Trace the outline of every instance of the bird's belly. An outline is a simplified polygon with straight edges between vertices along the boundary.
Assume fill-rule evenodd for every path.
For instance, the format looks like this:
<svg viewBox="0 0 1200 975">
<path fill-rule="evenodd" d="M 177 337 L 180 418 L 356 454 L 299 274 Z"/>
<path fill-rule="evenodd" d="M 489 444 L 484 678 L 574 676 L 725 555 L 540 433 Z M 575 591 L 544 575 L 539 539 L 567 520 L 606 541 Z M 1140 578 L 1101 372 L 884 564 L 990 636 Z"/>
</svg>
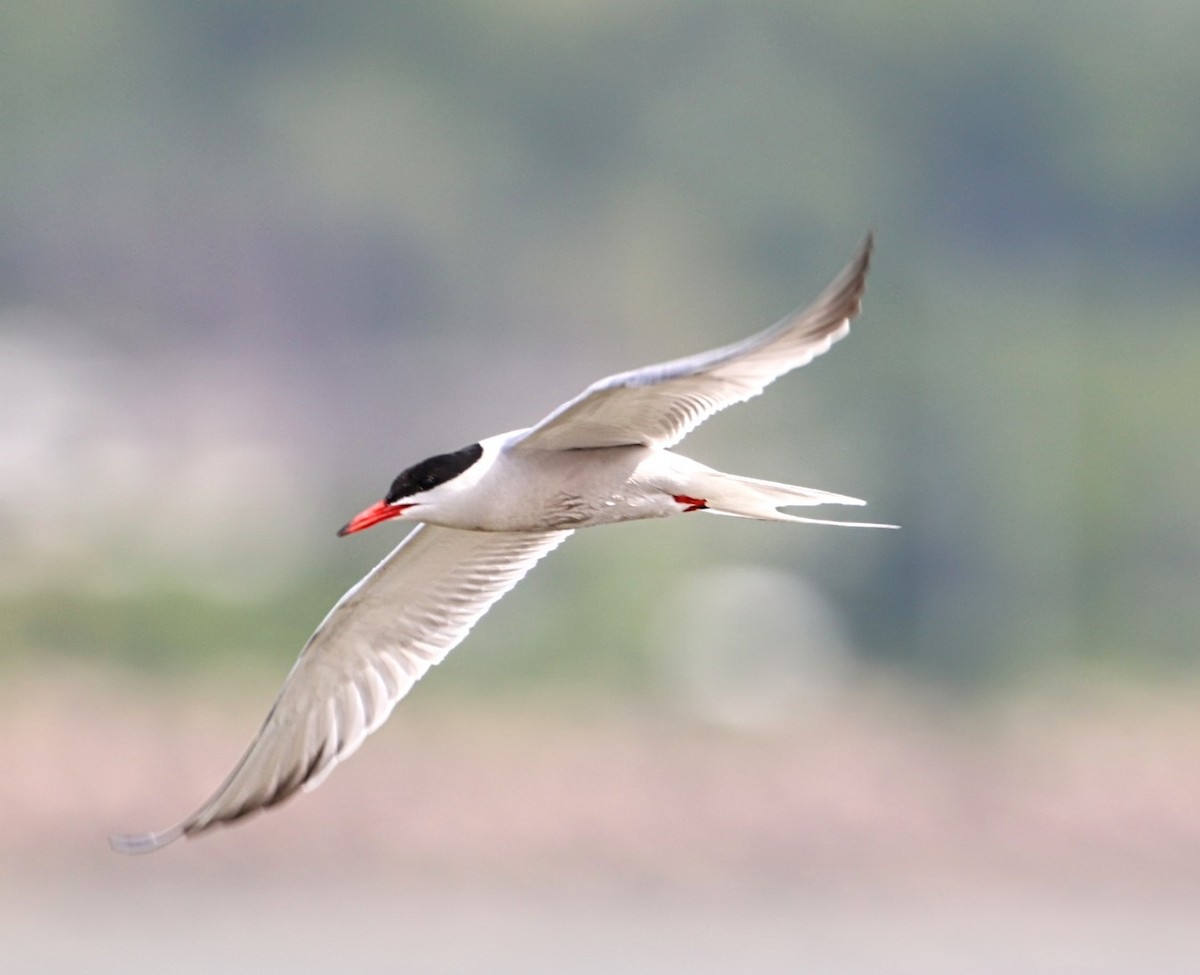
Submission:
<svg viewBox="0 0 1200 975">
<path fill-rule="evenodd" d="M 553 528 L 573 528 L 668 516 L 679 512 L 679 506 L 668 494 L 623 490 L 612 492 L 604 496 L 587 496 L 565 491 L 548 498 L 536 521 Z"/>
<path fill-rule="evenodd" d="M 643 447 L 622 447 L 556 452 L 521 463 L 514 462 L 504 473 L 504 485 L 492 494 L 488 522 L 481 528 L 506 531 L 538 531 L 572 528 L 668 516 L 682 510 L 672 497 L 670 477 L 664 480 L 655 456 L 662 454 Z"/>
</svg>

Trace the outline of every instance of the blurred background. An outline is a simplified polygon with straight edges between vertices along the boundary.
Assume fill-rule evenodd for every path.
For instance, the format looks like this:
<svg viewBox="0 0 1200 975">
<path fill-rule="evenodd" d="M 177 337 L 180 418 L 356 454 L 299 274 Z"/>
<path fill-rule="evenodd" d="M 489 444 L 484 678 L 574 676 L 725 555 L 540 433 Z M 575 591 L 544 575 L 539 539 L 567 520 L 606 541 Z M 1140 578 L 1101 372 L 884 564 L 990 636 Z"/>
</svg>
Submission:
<svg viewBox="0 0 1200 975">
<path fill-rule="evenodd" d="M 0 726 L 10 759 L 0 783 L 0 942 L 13 972 L 248 971 L 589 971 L 1194 972 L 1200 952 L 1200 506 L 1200 329 L 1200 5 L 1174 1 L 857 4 L 842 0 L 307 2 L 94 0 L 51 5 L 11 0 L 0 9 Z M 689 437 L 683 452 L 715 467 L 869 498 L 869 517 L 905 526 L 889 533 L 698 518 L 583 532 L 530 575 L 322 789 L 243 825 L 133 861 L 108 852 L 106 833 L 168 826 L 217 786 L 256 729 L 300 646 L 336 599 L 400 539 L 392 525 L 342 541 L 333 532 L 417 459 L 530 423 L 601 375 L 739 339 L 814 297 L 871 228 L 878 243 L 863 317 L 834 352 Z"/>
</svg>

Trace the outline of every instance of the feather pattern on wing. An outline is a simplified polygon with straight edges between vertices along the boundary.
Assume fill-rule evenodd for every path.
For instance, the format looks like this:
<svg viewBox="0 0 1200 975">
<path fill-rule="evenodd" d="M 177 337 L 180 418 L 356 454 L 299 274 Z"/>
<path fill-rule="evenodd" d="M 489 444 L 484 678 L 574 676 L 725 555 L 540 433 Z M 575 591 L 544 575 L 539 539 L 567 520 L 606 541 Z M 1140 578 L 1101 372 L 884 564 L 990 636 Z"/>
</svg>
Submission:
<svg viewBox="0 0 1200 975">
<path fill-rule="evenodd" d="M 594 383 L 579 396 L 562 405 L 512 444 L 513 450 L 559 450 L 640 444 L 661 448 L 670 447 L 715 412 L 759 394 L 776 378 L 811 361 L 848 333 L 850 320 L 859 312 L 873 241 L 869 235 L 852 261 L 811 305 L 790 315 L 773 326 L 745 340 L 704 353 L 614 375 Z"/>
<path fill-rule="evenodd" d="M 301 788 L 312 789 L 384 722 L 394 706 L 429 668 L 443 659 L 467 634 L 473 625 L 542 558 L 571 534 L 570 530 L 528 533 L 479 532 L 420 525 L 384 560 L 337 603 L 311 637 L 289 675 L 257 737 L 230 776 L 207 803 L 176 827 L 159 833 L 112 838 L 113 846 L 124 852 L 149 852 L 179 838 L 275 805 Z"/>
</svg>

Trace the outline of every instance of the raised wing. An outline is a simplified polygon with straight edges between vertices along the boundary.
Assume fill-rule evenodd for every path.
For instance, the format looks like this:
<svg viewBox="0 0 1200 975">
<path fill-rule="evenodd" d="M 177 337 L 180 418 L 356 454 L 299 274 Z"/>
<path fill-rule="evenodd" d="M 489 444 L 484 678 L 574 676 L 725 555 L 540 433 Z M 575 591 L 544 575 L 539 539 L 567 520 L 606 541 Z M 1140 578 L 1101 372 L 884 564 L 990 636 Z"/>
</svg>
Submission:
<svg viewBox="0 0 1200 975">
<path fill-rule="evenodd" d="M 425 672 L 462 641 L 476 621 L 538 561 L 571 534 L 570 530 L 538 533 L 473 532 L 423 525 L 412 531 L 398 547 L 335 605 L 305 646 L 252 745 L 224 783 L 200 809 L 178 825 L 161 832 L 110 838 L 113 848 L 124 853 L 143 853 L 277 804 L 301 788 L 312 789 L 384 722 L 391 710 Z"/>
<path fill-rule="evenodd" d="M 510 446 L 515 450 L 561 450 L 638 444 L 666 448 L 680 441 L 687 433 L 717 411 L 760 394 L 776 378 L 811 361 L 848 333 L 850 320 L 859 312 L 873 241 L 869 234 L 856 256 L 812 304 L 748 339 L 708 352 L 611 376 L 592 384 L 582 394 L 558 408 Z"/>
</svg>

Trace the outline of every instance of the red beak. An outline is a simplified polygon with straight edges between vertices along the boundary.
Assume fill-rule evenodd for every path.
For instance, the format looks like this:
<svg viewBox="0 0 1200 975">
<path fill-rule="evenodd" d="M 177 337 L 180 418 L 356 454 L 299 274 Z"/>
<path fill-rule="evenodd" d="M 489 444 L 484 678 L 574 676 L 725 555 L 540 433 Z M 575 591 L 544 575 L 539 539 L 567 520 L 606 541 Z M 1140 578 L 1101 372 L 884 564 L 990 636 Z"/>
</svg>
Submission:
<svg viewBox="0 0 1200 975">
<path fill-rule="evenodd" d="M 361 512 L 336 533 L 340 537 L 363 530 L 383 521 L 399 516 L 405 510 L 415 505 L 390 504 L 385 501 L 380 501 Z"/>
</svg>

